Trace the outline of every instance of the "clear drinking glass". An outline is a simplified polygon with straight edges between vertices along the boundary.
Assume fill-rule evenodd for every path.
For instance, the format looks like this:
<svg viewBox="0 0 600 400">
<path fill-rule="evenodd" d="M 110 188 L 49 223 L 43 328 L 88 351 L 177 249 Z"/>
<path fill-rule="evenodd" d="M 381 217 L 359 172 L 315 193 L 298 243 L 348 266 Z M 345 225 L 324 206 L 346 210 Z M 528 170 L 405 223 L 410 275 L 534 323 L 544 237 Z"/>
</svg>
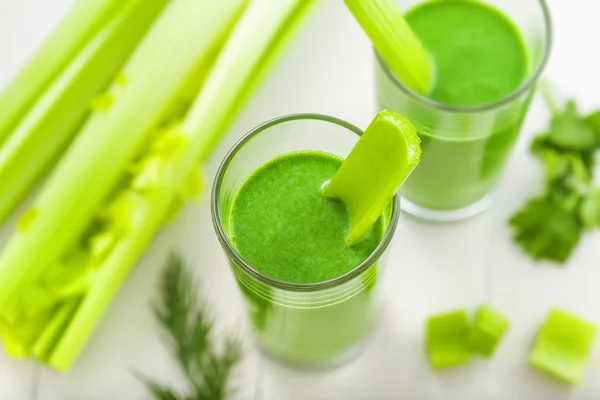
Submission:
<svg viewBox="0 0 600 400">
<path fill-rule="evenodd" d="M 547 62 L 551 45 L 551 22 L 545 0 L 489 0 L 484 2 L 490 4 L 506 14 L 520 30 L 529 54 L 529 76 L 514 92 L 494 102 L 476 106 L 451 106 L 434 101 L 412 91 L 394 76 L 379 55 L 375 51 L 375 78 L 378 109 L 391 109 L 407 117 L 415 126 L 421 139 L 422 154 L 420 163 L 401 188 L 402 210 L 422 218 L 441 221 L 452 221 L 470 217 L 484 210 L 491 204 L 492 194 L 519 132 L 533 95 L 536 84 Z M 402 11 L 407 11 L 424 0 L 396 0 Z"/>
<path fill-rule="evenodd" d="M 212 191 L 212 219 L 217 236 L 228 258 L 235 277 L 245 298 L 256 337 L 261 348 L 273 357 L 292 363 L 306 365 L 331 365 L 344 361 L 357 354 L 369 335 L 376 321 L 379 299 L 378 282 L 384 267 L 384 260 L 399 218 L 399 199 L 396 195 L 384 213 L 384 235 L 379 245 L 363 263 L 344 275 L 327 281 L 312 283 L 298 283 L 282 281 L 266 275 L 250 264 L 237 252 L 231 237 L 230 214 L 233 200 L 241 185 L 251 173 L 264 163 L 282 154 L 298 151 L 313 150 L 325 152 L 345 158 L 359 138 L 362 133 L 360 129 L 344 121 L 327 116 L 312 114 L 300 114 L 277 118 L 254 129 L 241 139 L 228 154 L 219 168 Z"/>
</svg>

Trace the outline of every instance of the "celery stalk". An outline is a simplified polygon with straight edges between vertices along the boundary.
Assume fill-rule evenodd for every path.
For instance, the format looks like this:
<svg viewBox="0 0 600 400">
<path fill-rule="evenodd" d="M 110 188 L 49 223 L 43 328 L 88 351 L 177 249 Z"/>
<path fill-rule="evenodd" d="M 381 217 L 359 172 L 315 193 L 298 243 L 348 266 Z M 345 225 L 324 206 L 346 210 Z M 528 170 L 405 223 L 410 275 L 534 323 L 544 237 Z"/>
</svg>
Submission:
<svg viewBox="0 0 600 400">
<path fill-rule="evenodd" d="M 219 126 L 215 125 L 211 130 L 204 130 L 208 135 L 201 146 L 200 155 L 200 160 L 205 161 L 210 155 L 213 149 L 234 119 L 241 110 L 247 101 L 277 58 L 298 26 L 304 19 L 305 15 L 315 3 L 315 0 L 307 0 L 305 1 L 295 1 L 293 5 L 282 4 L 288 11 L 284 21 L 280 22 L 278 33 L 271 37 L 271 41 L 264 49 L 259 61 L 255 60 L 253 70 L 246 70 L 247 78 L 243 83 L 238 80 L 235 84 L 228 76 L 237 76 L 235 70 L 238 63 L 243 64 L 243 58 L 250 59 L 249 55 L 242 56 L 242 50 L 251 48 L 255 45 L 247 41 L 242 33 L 235 35 L 229 40 L 228 49 L 221 58 L 215 70 L 221 71 L 218 76 L 212 76 L 212 93 L 203 94 L 204 98 L 218 97 L 217 92 L 220 85 L 232 87 L 239 85 L 236 89 L 230 93 L 235 95 L 235 99 L 231 98 L 225 102 L 223 97 L 218 100 L 228 103 L 228 108 L 217 109 L 220 114 Z M 199 99 L 196 106 L 198 112 L 193 123 L 191 116 L 187 122 L 191 129 L 204 129 L 192 126 L 193 124 L 204 125 L 200 114 L 202 107 L 207 107 L 211 100 L 205 100 L 202 106 Z M 252 29 L 253 21 L 248 16 L 245 20 L 246 26 L 241 25 L 236 29 L 240 32 L 247 31 L 247 35 L 257 35 Z M 261 5 L 257 5 L 253 14 L 259 18 L 260 12 L 270 16 L 269 11 L 260 9 Z M 261 7 L 270 8 L 264 2 Z"/>
<path fill-rule="evenodd" d="M 55 263 L 76 243 L 116 186 L 126 175 L 126 166 L 142 148 L 155 126 L 160 122 L 192 75 L 213 53 L 213 48 L 220 43 L 243 4 L 242 0 L 201 1 L 193 0 L 178 0 L 170 3 L 122 72 L 120 81 L 108 91 L 115 101 L 107 110 L 94 113 L 55 170 L 34 203 L 35 217 L 24 230 L 16 232 L 11 238 L 0 257 L 0 317 L 21 285 L 37 280 L 46 267 Z"/>
<path fill-rule="evenodd" d="M 40 176 L 53 164 L 68 144 L 89 113 L 92 100 L 106 89 L 137 44 L 169 0 L 132 0 L 115 12 L 112 18 L 92 39 L 31 109 L 0 149 L 0 224 L 4 221 L 32 187 Z"/>
<path fill-rule="evenodd" d="M 433 68 L 429 55 L 393 0 L 344 0 L 346 5 L 364 31 L 369 37 L 373 45 L 392 72 L 408 87 L 422 95 L 427 94 L 431 87 L 433 76 Z"/>
<path fill-rule="evenodd" d="M 31 349 L 32 354 L 38 359 L 43 361 L 47 360 L 48 355 L 53 347 L 59 339 L 62 333 L 66 327 L 70 318 L 76 310 L 81 300 L 80 298 L 76 297 L 61 305 L 51 321 L 46 326 Z"/>
<path fill-rule="evenodd" d="M 313 1 L 299 0 L 281 0 L 275 3 L 270 0 L 255 0 L 250 4 L 233 31 L 188 116 L 181 125 L 165 132 L 158 142 L 167 137 L 183 139 L 179 148 L 166 154 L 162 152 L 150 151 L 145 157 L 161 162 L 157 177 L 161 186 L 144 190 L 129 185 L 117 199 L 130 198 L 135 204 L 135 213 L 120 212 L 127 229 L 125 233 L 113 232 L 118 241 L 94 268 L 98 272 L 91 287 L 60 340 L 47 359 L 49 365 L 59 370 L 67 370 L 78 354 L 129 272 L 150 242 L 180 196 L 193 194 L 201 188 L 192 177 L 197 176 L 197 166 L 200 155 L 210 148 L 232 117 L 231 113 L 239 110 L 241 101 L 249 96 L 249 87 L 254 87 L 265 71 L 264 63 L 273 61 L 276 52 L 307 7 Z M 98 235 L 110 236 L 111 228 L 106 232 L 102 232 Z M 123 210 L 128 207 L 116 207 Z"/>
<path fill-rule="evenodd" d="M 3 91 L 0 95 L 0 145 L 4 142 L 21 118 L 25 115 L 36 100 L 80 51 L 90 39 L 104 24 L 109 17 L 125 5 L 122 0 L 79 0 L 53 32 L 18 74 Z"/>
</svg>

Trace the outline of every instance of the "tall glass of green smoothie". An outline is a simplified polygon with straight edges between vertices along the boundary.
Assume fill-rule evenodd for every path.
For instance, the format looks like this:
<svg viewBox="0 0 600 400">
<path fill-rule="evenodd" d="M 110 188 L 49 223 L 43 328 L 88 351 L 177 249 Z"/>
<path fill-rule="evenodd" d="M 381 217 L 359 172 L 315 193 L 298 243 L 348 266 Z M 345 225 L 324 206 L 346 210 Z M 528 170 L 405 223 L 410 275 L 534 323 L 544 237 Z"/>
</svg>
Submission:
<svg viewBox="0 0 600 400">
<path fill-rule="evenodd" d="M 369 336 L 377 320 L 378 300 L 378 281 L 383 270 L 386 251 L 394 233 L 399 214 L 399 196 L 393 199 L 362 241 L 351 247 L 344 242 L 350 221 L 344 203 L 322 195 L 322 189 L 335 174 L 362 134 L 360 129 L 344 121 L 323 115 L 301 114 L 278 118 L 255 128 L 238 142 L 226 157 L 217 173 L 212 194 L 212 213 L 215 230 L 246 301 L 255 335 L 261 348 L 273 357 L 294 364 L 324 366 L 335 365 L 357 354 Z"/>
<path fill-rule="evenodd" d="M 470 217 L 486 209 L 491 203 L 493 192 L 519 133 L 537 82 L 548 58 L 551 41 L 551 25 L 545 0 L 497 0 L 493 1 L 473 0 L 428 0 L 424 1 L 398 0 L 397 4 L 403 12 L 407 21 L 429 54 L 433 66 L 434 80 L 428 93 L 421 95 L 411 90 L 393 74 L 379 55 L 375 51 L 375 76 L 378 107 L 390 109 L 406 116 L 418 130 L 423 151 L 420 163 L 401 189 L 403 210 L 418 217 L 432 220 L 451 221 Z"/>
</svg>

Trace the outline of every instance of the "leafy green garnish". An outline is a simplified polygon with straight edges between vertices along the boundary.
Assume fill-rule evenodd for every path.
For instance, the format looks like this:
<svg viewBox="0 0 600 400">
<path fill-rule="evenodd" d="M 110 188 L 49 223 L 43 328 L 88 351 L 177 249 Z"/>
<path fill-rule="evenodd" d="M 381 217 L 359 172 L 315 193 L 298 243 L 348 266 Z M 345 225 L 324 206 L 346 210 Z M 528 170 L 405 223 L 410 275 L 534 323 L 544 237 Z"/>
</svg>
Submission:
<svg viewBox="0 0 600 400">
<path fill-rule="evenodd" d="M 152 307 L 156 318 L 167 334 L 169 349 L 183 372 L 188 385 L 188 393 L 183 394 L 143 376 L 141 378 L 155 400 L 225 400 L 231 393 L 228 383 L 233 368 L 241 358 L 241 347 L 237 340 L 228 337 L 223 351 L 219 353 L 215 349 L 216 345 L 211 338 L 213 324 L 207 316 L 205 305 L 196 296 L 199 290 L 188 270 L 186 270 L 180 257 L 172 254 L 160 278 L 159 289 L 159 297 Z"/>
<path fill-rule="evenodd" d="M 509 222 L 514 229 L 514 239 L 520 244 L 522 248 L 536 260 L 546 259 L 561 262 L 565 262 L 579 242 L 581 234 L 581 228 L 577 216 L 563 206 L 552 201 L 546 196 L 530 200 L 523 209 L 513 215 Z"/>
<path fill-rule="evenodd" d="M 600 188 L 595 188 L 588 192 L 584 198 L 579 210 L 579 217 L 583 224 L 586 229 L 591 230 L 597 227 L 600 227 Z"/>
<path fill-rule="evenodd" d="M 600 149 L 600 110 L 586 116 L 579 115 L 574 101 L 569 101 L 563 110 L 558 110 L 547 92 L 545 92 L 546 103 L 553 113 L 549 131 L 538 135 L 532 140 L 531 151 L 542 162 L 545 172 L 545 189 L 542 195 L 528 201 L 525 206 L 511 217 L 509 223 L 513 229 L 514 241 L 536 260 L 547 260 L 559 263 L 565 263 L 573 252 L 579 242 L 584 231 L 600 227 L 600 188 L 594 186 L 595 153 Z"/>
<path fill-rule="evenodd" d="M 563 111 L 555 113 L 552 119 L 548 136 L 551 142 L 565 150 L 582 151 L 593 149 L 598 145 L 598 137 L 590 125 L 586 123 L 578 113 L 575 101 L 568 101 Z"/>
<path fill-rule="evenodd" d="M 600 139 L 600 110 L 598 110 L 590 114 L 585 117 L 584 122 L 594 131 L 599 141 Z"/>
</svg>

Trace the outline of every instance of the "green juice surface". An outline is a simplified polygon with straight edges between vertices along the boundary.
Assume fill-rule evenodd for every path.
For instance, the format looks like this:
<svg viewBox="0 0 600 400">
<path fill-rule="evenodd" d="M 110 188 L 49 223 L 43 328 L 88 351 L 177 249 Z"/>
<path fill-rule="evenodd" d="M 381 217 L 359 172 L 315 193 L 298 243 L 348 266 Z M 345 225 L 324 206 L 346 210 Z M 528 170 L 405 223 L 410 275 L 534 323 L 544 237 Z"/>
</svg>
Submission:
<svg viewBox="0 0 600 400">
<path fill-rule="evenodd" d="M 381 220 L 373 227 L 362 242 L 352 247 L 346 246 L 345 239 L 349 226 L 349 218 L 344 206 L 339 200 L 328 198 L 321 194 L 322 186 L 332 178 L 341 165 L 342 160 L 332 155 L 316 152 L 297 152 L 278 157 L 257 169 L 244 183 L 237 194 L 231 213 L 234 245 L 243 258 L 251 265 L 270 277 L 294 283 L 308 283 L 329 280 L 345 274 L 360 264 L 372 253 L 379 243 L 383 234 Z"/>
<path fill-rule="evenodd" d="M 501 112 L 476 115 L 465 112 L 453 115 L 432 108 L 428 111 L 419 111 L 394 88 L 379 69 L 377 79 L 380 105 L 406 115 L 417 127 L 423 151 L 420 163 L 401 189 L 401 194 L 407 200 L 419 206 L 440 211 L 458 209 L 471 205 L 484 197 L 494 188 L 517 136 L 530 99 L 526 93 Z M 515 91 L 529 74 L 529 56 L 520 32 L 504 14 L 491 6 L 477 0 L 432 0 L 420 4 L 405 13 L 407 20 L 430 54 L 435 67 L 435 82 L 427 97 L 437 102 L 451 106 L 479 106 L 497 101 Z"/>
<path fill-rule="evenodd" d="M 322 196 L 321 189 L 334 175 L 343 161 L 332 155 L 315 151 L 304 151 L 285 154 L 275 158 L 255 170 L 241 186 L 234 198 L 230 213 L 230 239 L 238 252 L 251 266 L 272 278 L 295 283 L 310 283 L 326 281 L 344 275 L 362 263 L 379 245 L 391 214 L 388 209 L 372 228 L 362 242 L 352 248 L 345 245 L 345 237 L 349 227 L 348 214 L 340 201 Z M 342 356 L 366 339 L 371 331 L 376 317 L 377 297 L 374 289 L 380 264 L 374 264 L 359 276 L 341 285 L 315 291 L 293 292 L 270 287 L 235 269 L 239 285 L 247 301 L 255 333 L 262 348 L 276 357 L 292 363 L 309 364 L 321 364 Z"/>
<path fill-rule="evenodd" d="M 492 102 L 506 96 L 519 87 L 523 80 L 527 75 L 527 53 L 520 33 L 511 21 L 497 10 L 479 1 L 467 0 L 439 0 L 424 3 L 410 10 L 406 15 L 408 22 L 429 52 L 433 59 L 435 67 L 435 80 L 434 85 L 428 97 L 441 103 L 456 106 L 474 106 Z"/>
</svg>

